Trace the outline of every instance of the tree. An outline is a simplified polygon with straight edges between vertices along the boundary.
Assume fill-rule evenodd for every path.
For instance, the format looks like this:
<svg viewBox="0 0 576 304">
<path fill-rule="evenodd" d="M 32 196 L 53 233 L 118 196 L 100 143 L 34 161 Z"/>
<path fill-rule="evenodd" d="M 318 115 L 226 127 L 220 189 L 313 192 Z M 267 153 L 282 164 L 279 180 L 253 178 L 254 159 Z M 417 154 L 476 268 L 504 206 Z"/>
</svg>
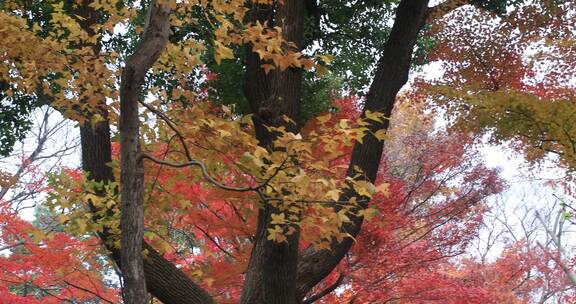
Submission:
<svg viewBox="0 0 576 304">
<path fill-rule="evenodd" d="M 564 260 L 566 256 L 565 252 L 561 253 L 550 238 L 549 227 L 542 227 L 542 221 L 557 221 L 554 225 L 557 234 L 560 238 L 567 237 L 571 231 L 563 215 L 565 211 L 563 200 L 556 194 L 547 193 L 541 189 L 533 189 L 527 188 L 521 199 L 515 202 L 498 198 L 492 209 L 486 216 L 494 220 L 484 222 L 490 237 L 477 240 L 478 253 L 481 259 L 466 259 L 456 272 L 469 280 L 476 280 L 482 282 L 498 302 L 510 301 L 514 303 L 569 303 L 573 301 L 574 295 L 574 288 L 569 275 L 562 273 L 570 269 Z M 547 195 L 554 199 L 551 203 L 534 205 L 528 201 L 541 202 L 547 200 Z M 503 253 L 496 257 L 494 253 L 495 247 L 503 246 Z"/>
<path fill-rule="evenodd" d="M 574 17 L 574 4 L 568 2 L 556 4 L 552 2 L 537 2 L 521 6 L 513 10 L 504 18 L 479 12 L 472 9 L 455 11 L 452 17 L 456 20 L 473 20 L 464 26 L 459 23 L 446 23 L 438 28 L 439 43 L 431 55 L 435 59 L 442 61 L 446 72 L 442 80 L 429 83 L 437 89 L 425 91 L 435 96 L 433 103 L 447 109 L 455 128 L 489 134 L 493 142 L 513 141 L 516 148 L 525 152 L 527 158 L 534 161 L 541 160 L 545 155 L 555 154 L 567 168 L 574 168 L 574 127 L 572 118 L 574 114 L 574 83 L 571 79 L 574 72 Z"/>
<path fill-rule="evenodd" d="M 7 28 L 0 36 L 4 60 L 0 74 L 10 85 L 5 96 L 23 95 L 49 104 L 80 124 L 84 177 L 75 188 L 59 189 L 53 197 L 53 211 L 67 213 L 60 219 L 81 234 L 89 230 L 96 233 L 122 271 L 124 302 L 143 304 L 149 292 L 164 303 L 212 303 L 214 298 L 198 282 L 191 279 L 177 261 L 144 240 L 146 224 L 153 229 L 156 219 L 144 216 L 157 206 L 145 204 L 145 199 L 163 201 L 166 197 L 151 195 L 159 185 L 172 189 L 175 178 L 192 179 L 198 186 L 183 194 L 177 206 L 186 211 L 186 194 L 200 200 L 205 191 L 222 200 L 216 212 L 210 204 L 201 208 L 217 217 L 226 211 L 255 230 L 228 243 L 212 236 L 213 230 L 203 227 L 198 218 L 190 217 L 188 223 L 224 256 L 234 242 L 249 243 L 250 251 L 243 249 L 246 269 L 240 295 L 240 303 L 297 303 L 315 298 L 310 292 L 332 273 L 350 251 L 355 239 L 362 237 L 363 220 L 373 213 L 370 201 L 387 192 L 386 185 L 377 183 L 386 134 L 398 92 L 407 81 L 415 48 L 425 54 L 427 42 L 421 37 L 426 21 L 463 5 L 466 1 L 450 1 L 430 10 L 427 0 L 390 1 L 383 5 L 360 2 L 340 15 L 332 10 L 335 4 L 293 0 L 281 2 L 199 2 L 153 1 L 144 9 L 131 2 L 57 2 L 45 10 L 37 10 L 35 3 L 3 2 L 0 17 Z M 369 49 L 380 56 L 374 67 L 374 77 L 363 101 L 360 119 L 331 122 L 331 114 L 316 117 L 317 127 L 307 131 L 305 118 L 319 113 L 304 115 L 303 86 L 315 81 L 305 70 L 321 76 L 332 59 L 326 54 L 312 54 L 303 47 L 315 45 L 305 39 L 319 39 L 329 49 L 342 41 L 342 36 L 359 34 L 351 31 L 315 38 L 315 33 L 331 33 L 330 27 L 343 28 L 349 18 L 394 11 L 394 25 Z M 252 119 L 241 119 L 226 106 L 221 111 L 202 101 L 204 92 L 194 86 L 214 77 L 195 68 L 206 53 L 217 65 L 235 57 L 235 51 L 243 56 L 242 69 L 229 69 L 244 75 L 244 97 Z M 465 218 L 477 196 L 451 203 L 447 219 Z M 114 164 L 111 132 L 119 121 L 120 165 Z M 167 166 L 180 168 L 171 178 L 147 176 L 145 172 L 164 171 Z M 475 1 L 471 4 L 503 12 L 500 1 Z M 146 109 L 144 115 L 155 115 L 156 123 L 141 123 L 139 110 Z M 423 211 L 434 214 L 428 226 L 445 219 L 436 216 L 433 204 Z M 490 173 L 471 171 L 476 178 L 490 181 Z M 341 65 L 348 53 L 340 51 L 335 60 Z M 57 177 L 54 186 L 74 183 Z M 472 186 L 470 191 L 481 197 L 486 194 Z M 179 233 L 181 245 L 190 234 Z M 364 72 L 370 69 L 362 62 L 357 66 Z M 175 237 L 180 226 L 168 231 Z M 115 204 L 121 194 L 122 205 Z M 442 244 L 439 239 L 425 240 Z M 205 279 L 201 284 L 215 284 Z M 83 205 L 88 211 L 74 208 Z M 114 28 L 120 22 L 125 28 Z"/>
</svg>

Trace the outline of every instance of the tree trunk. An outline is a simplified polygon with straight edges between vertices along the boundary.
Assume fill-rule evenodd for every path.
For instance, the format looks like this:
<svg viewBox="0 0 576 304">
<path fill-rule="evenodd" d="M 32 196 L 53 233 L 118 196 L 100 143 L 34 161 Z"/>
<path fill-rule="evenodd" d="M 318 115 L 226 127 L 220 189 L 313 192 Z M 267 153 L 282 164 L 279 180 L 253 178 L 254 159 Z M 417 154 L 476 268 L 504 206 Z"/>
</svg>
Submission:
<svg viewBox="0 0 576 304">
<path fill-rule="evenodd" d="M 279 209 L 264 202 L 264 206 L 259 210 L 257 230 L 255 236 L 254 245 L 247 270 L 240 303 L 249 304 L 292 304 L 297 303 L 296 294 L 296 280 L 299 236 L 299 230 L 296 226 L 296 232 L 288 236 L 286 241 L 281 243 L 267 240 L 268 230 L 272 213 L 282 213 Z M 248 52 L 247 63 L 247 77 L 256 77 L 256 79 L 247 78 L 245 87 L 248 99 L 255 113 L 254 118 L 256 130 L 256 135 L 260 145 L 269 149 L 277 149 L 272 145 L 276 135 L 265 128 L 265 126 L 284 126 L 288 132 L 299 133 L 299 124 L 287 122 L 282 117 L 287 116 L 295 122 L 299 121 L 302 86 L 302 69 L 289 68 L 284 71 L 277 69 L 272 71 L 270 76 L 264 74 L 260 66 L 261 62 L 254 53 Z M 274 21 L 276 26 L 280 26 L 283 31 L 284 39 L 300 46 L 303 38 L 305 6 L 303 0 L 285 1 L 277 7 Z M 258 5 L 252 12 L 254 20 L 271 19 L 270 9 L 258 11 Z M 263 80 L 264 87 L 254 87 L 262 85 L 254 80 Z"/>
<path fill-rule="evenodd" d="M 375 76 L 368 93 L 363 111 L 362 118 L 367 110 L 382 113 L 388 118 L 391 116 L 396 96 L 401 87 L 407 82 L 413 49 L 420 30 L 424 24 L 427 10 L 428 0 L 403 0 L 398 6 L 393 27 L 378 64 Z M 329 250 L 314 251 L 308 247 L 300 256 L 298 268 L 298 299 L 304 298 L 308 292 L 334 269 L 349 250 L 354 242 L 350 237 L 339 243 L 334 242 Z M 355 142 L 347 176 L 352 177 L 356 175 L 356 168 L 360 168 L 362 172 L 359 179 L 375 183 L 376 176 L 385 144 L 370 133 L 364 138 L 363 143 Z M 354 236 L 358 235 L 362 224 L 362 217 L 351 217 L 352 222 L 344 226 L 343 230 Z M 379 130 L 387 130 L 390 121 L 385 119 L 381 124 L 371 120 L 370 131 L 374 133 Z M 345 191 L 340 200 L 347 200 L 353 197 L 357 197 L 359 202 L 364 201 L 361 205 L 362 209 L 367 206 L 366 198 L 360 199 L 359 195 L 353 191 Z"/>
<path fill-rule="evenodd" d="M 147 288 L 150 293 L 164 303 L 177 304 L 209 304 L 213 302 L 209 294 L 196 284 L 180 270 L 162 256 L 148 244 L 144 242 L 143 247 L 148 251 L 148 255 L 144 262 L 144 271 Z M 107 184 L 114 180 L 112 169 L 108 165 L 112 160 L 111 150 L 110 127 L 104 98 L 101 103 L 102 108 L 99 113 L 104 120 L 91 124 L 88 116 L 88 122 L 80 127 L 83 169 L 88 175 L 88 179 Z M 97 23 L 97 13 L 89 5 L 93 1 L 83 1 L 74 12 L 84 18 L 80 19 L 80 26 L 90 35 L 95 35 L 91 26 Z M 112 260 L 121 267 L 120 249 L 113 246 L 115 236 L 108 227 L 104 227 L 103 231 L 98 234 L 106 248 L 110 251 Z M 102 212 L 89 202 L 90 211 L 94 214 L 93 219 L 97 223 L 100 219 L 98 214 Z M 97 42 L 93 47 L 94 55 L 98 54 L 101 46 Z M 112 210 L 107 210 L 109 217 Z"/>
<path fill-rule="evenodd" d="M 152 1 L 150 4 L 148 22 L 141 40 L 133 53 L 128 60 L 122 74 L 120 90 L 120 124 L 119 128 L 121 148 L 121 199 L 122 203 L 120 224 L 121 230 L 121 260 L 122 274 L 124 281 L 123 297 L 125 302 L 129 304 L 145 304 L 148 300 L 142 252 L 143 248 L 144 226 L 144 168 L 140 145 L 139 101 L 141 93 L 141 88 L 147 71 L 159 57 L 168 42 L 170 9 L 169 4 Z"/>
</svg>

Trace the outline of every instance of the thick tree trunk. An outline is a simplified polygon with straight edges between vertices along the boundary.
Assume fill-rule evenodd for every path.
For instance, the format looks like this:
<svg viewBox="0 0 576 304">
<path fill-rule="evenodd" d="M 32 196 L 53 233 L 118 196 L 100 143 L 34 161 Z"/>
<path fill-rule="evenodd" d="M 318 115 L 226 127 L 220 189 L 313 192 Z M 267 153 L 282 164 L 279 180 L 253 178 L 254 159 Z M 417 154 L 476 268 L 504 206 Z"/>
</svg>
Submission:
<svg viewBox="0 0 576 304">
<path fill-rule="evenodd" d="M 424 23 L 427 10 L 428 0 L 403 0 L 399 5 L 396 12 L 396 18 L 389 38 L 385 46 L 380 60 L 377 65 L 377 71 L 367 96 L 363 112 L 368 111 L 383 113 L 387 118 L 391 116 L 396 96 L 401 87 L 407 82 L 411 61 L 412 53 L 418 35 Z M 353 243 L 352 239 L 348 238 L 340 243 L 333 243 L 330 250 L 315 251 L 308 249 L 303 252 L 299 260 L 298 271 L 298 299 L 304 298 L 308 292 L 334 269 L 349 250 Z M 356 175 L 356 168 L 360 168 L 363 174 L 359 178 L 374 183 L 376 178 L 383 150 L 384 143 L 370 134 L 364 138 L 363 143 L 357 142 L 354 147 L 348 171 L 348 178 Z M 362 217 L 351 217 L 352 223 L 345 225 L 344 230 L 354 237 L 359 233 L 362 223 Z M 381 123 L 371 122 L 370 130 L 374 133 L 379 130 L 384 130 L 388 128 L 389 121 L 385 120 Z M 347 190 L 339 200 L 346 200 L 352 197 L 359 197 L 357 193 Z M 361 207 L 366 207 L 367 203 L 363 203 Z"/>
<path fill-rule="evenodd" d="M 257 114 L 260 107 L 260 104 L 270 96 L 271 88 L 271 75 L 265 73 L 261 66 L 264 62 L 261 61 L 258 54 L 252 51 L 252 45 L 250 44 L 245 45 L 246 58 L 245 60 L 246 70 L 244 82 L 244 94 L 249 103 L 251 109 L 254 114 Z M 258 22 L 262 24 L 267 24 L 272 27 L 274 23 L 274 9 L 273 5 L 252 3 L 247 13 L 245 22 L 251 24 Z"/>
<path fill-rule="evenodd" d="M 292 304 L 297 303 L 296 294 L 296 280 L 299 236 L 298 227 L 294 227 L 297 231 L 291 235 L 287 236 L 287 240 L 281 243 L 267 240 L 267 235 L 272 213 L 282 213 L 279 209 L 265 203 L 259 212 L 257 229 L 242 292 L 241 303 L 250 304 Z M 271 149 L 277 149 L 272 145 L 276 135 L 268 130 L 263 126 L 284 126 L 289 132 L 298 133 L 300 127 L 296 124 L 287 122 L 283 119 L 284 114 L 295 122 L 299 121 L 302 86 L 302 70 L 290 68 L 284 71 L 274 70 L 269 75 L 265 75 L 260 67 L 261 62 L 255 53 L 248 52 L 247 63 L 246 95 L 254 112 L 254 118 L 256 130 L 256 136 L 262 146 Z M 304 26 L 305 5 L 303 0 L 285 1 L 277 7 L 274 19 L 275 25 L 282 28 L 285 39 L 300 46 L 302 41 Z M 255 6 L 251 12 L 253 20 L 270 20 L 272 11 L 270 7 Z"/>
</svg>

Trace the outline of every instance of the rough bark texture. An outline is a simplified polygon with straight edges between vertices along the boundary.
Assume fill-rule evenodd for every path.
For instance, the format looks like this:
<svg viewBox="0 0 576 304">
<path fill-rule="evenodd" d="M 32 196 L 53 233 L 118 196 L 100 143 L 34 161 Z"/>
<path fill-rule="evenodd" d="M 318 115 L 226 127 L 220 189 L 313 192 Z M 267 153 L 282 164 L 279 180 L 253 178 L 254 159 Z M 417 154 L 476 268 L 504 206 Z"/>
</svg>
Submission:
<svg viewBox="0 0 576 304">
<path fill-rule="evenodd" d="M 397 93 L 408 79 L 412 53 L 419 32 L 424 23 L 428 4 L 428 0 L 403 0 L 399 5 L 393 27 L 378 64 L 375 76 L 366 99 L 364 110 L 383 113 L 387 118 L 391 115 Z M 299 259 L 298 272 L 298 298 L 302 299 L 311 289 L 328 275 L 338 264 L 352 246 L 353 240 L 349 238 L 342 242 L 332 244 L 331 250 L 324 250 L 316 252 L 310 249 L 305 250 Z M 375 181 L 383 150 L 384 143 L 370 134 L 364 138 L 363 143 L 357 142 L 354 147 L 347 175 L 351 177 L 357 173 L 354 168 L 359 167 L 363 173 L 361 178 L 374 183 Z M 345 231 L 354 236 L 359 233 L 362 223 L 362 218 L 352 217 L 352 223 L 344 226 Z M 372 122 L 370 129 L 374 133 L 378 130 L 384 130 L 388 128 L 389 121 L 385 120 L 381 123 Z M 358 195 L 352 191 L 346 191 L 340 200 L 345 200 Z"/>
<path fill-rule="evenodd" d="M 287 241 L 279 243 L 267 240 L 267 235 L 272 213 L 281 213 L 278 209 L 265 203 L 259 212 L 257 230 L 242 292 L 241 303 L 250 304 L 290 304 L 297 303 L 296 292 L 296 283 L 299 231 L 287 237 Z M 265 75 L 260 67 L 261 62 L 257 56 L 250 52 L 247 58 L 247 77 L 256 77 L 256 79 L 247 78 L 246 93 L 255 115 L 256 136 L 262 146 L 271 149 L 275 134 L 267 130 L 263 126 L 284 126 L 288 131 L 298 133 L 299 125 L 287 122 L 283 118 L 284 114 L 295 122 L 299 120 L 302 88 L 302 70 L 290 68 L 284 71 L 274 70 L 269 75 Z M 274 19 L 275 25 L 282 27 L 284 38 L 300 47 L 302 41 L 304 25 L 305 4 L 303 0 L 285 1 L 277 7 Z M 270 21 L 272 11 L 270 7 L 254 6 L 251 12 L 251 19 L 263 21 Z M 261 83 L 254 80 L 261 80 Z"/>
<path fill-rule="evenodd" d="M 260 104 L 270 96 L 271 86 L 270 82 L 271 76 L 264 73 L 264 70 L 260 67 L 264 62 L 261 61 L 258 54 L 252 51 L 252 45 L 248 44 L 245 47 L 246 57 L 245 62 L 246 66 L 246 70 L 244 86 L 244 93 L 249 103 L 253 113 L 258 113 Z M 254 23 L 259 22 L 262 24 L 267 24 L 272 27 L 274 23 L 274 9 L 273 5 L 261 4 L 252 4 L 249 9 L 246 16 L 246 23 Z"/>
<path fill-rule="evenodd" d="M 140 126 L 138 109 L 142 86 L 146 73 L 162 52 L 168 40 L 170 8 L 154 1 L 150 5 L 148 22 L 143 36 L 134 53 L 128 60 L 122 74 L 120 90 L 120 121 L 121 171 L 121 218 L 120 222 L 121 232 L 121 266 L 124 283 L 123 294 L 124 301 L 128 304 L 143 304 L 147 302 L 147 292 L 142 252 L 143 248 L 144 224 L 144 170 L 140 147 Z"/>
</svg>

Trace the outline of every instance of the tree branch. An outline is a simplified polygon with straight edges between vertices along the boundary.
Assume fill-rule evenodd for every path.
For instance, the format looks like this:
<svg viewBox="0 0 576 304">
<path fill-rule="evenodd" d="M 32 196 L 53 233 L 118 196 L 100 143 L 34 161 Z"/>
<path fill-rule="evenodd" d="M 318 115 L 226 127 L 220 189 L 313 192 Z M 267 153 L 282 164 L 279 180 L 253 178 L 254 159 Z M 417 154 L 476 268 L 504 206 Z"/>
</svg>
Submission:
<svg viewBox="0 0 576 304">
<path fill-rule="evenodd" d="M 345 277 L 343 273 L 340 273 L 339 276 L 335 282 L 320 292 L 311 296 L 307 298 L 303 301 L 303 304 L 310 304 L 318 300 L 332 292 L 341 285 Z"/>
<path fill-rule="evenodd" d="M 111 301 L 102 297 L 102 296 L 95 292 L 77 285 L 70 282 L 66 280 L 63 281 L 68 285 L 72 287 L 83 291 L 93 295 L 97 297 L 101 300 L 107 303 L 113 304 L 115 303 Z"/>
<path fill-rule="evenodd" d="M 181 132 L 176 127 L 172 121 L 162 112 L 154 108 L 143 101 L 138 101 L 145 107 L 152 112 L 161 118 L 176 134 L 183 147 L 186 156 L 188 161 L 192 161 L 193 160 L 191 156 L 191 154 L 185 141 L 185 139 Z"/>
<path fill-rule="evenodd" d="M 435 6 L 428 8 L 426 15 L 426 23 L 430 23 L 435 20 L 439 19 L 443 17 L 454 10 L 465 5 L 470 4 L 470 0 L 447 0 Z"/>
<path fill-rule="evenodd" d="M 142 159 L 148 159 L 158 164 L 164 165 L 175 168 L 180 168 L 192 166 L 198 166 L 201 170 L 203 177 L 211 183 L 217 187 L 225 190 L 237 192 L 241 192 L 254 191 L 262 186 L 254 187 L 236 187 L 228 186 L 223 184 L 211 177 L 204 163 L 200 161 L 191 159 L 190 161 L 183 163 L 175 163 L 159 159 L 144 153 L 140 155 Z"/>
<path fill-rule="evenodd" d="M 559 253 L 559 258 L 555 259 L 556 261 L 565 273 L 569 279 L 572 285 L 576 287 L 576 273 L 573 272 L 563 260 L 561 256 L 565 255 L 565 250 L 561 245 L 560 241 L 558 237 L 548 226 L 544 221 L 539 213 L 540 212 L 536 212 L 536 216 L 542 225 L 546 232 L 552 240 L 556 247 Z M 538 241 L 538 244 L 542 249 L 543 247 Z"/>
</svg>

